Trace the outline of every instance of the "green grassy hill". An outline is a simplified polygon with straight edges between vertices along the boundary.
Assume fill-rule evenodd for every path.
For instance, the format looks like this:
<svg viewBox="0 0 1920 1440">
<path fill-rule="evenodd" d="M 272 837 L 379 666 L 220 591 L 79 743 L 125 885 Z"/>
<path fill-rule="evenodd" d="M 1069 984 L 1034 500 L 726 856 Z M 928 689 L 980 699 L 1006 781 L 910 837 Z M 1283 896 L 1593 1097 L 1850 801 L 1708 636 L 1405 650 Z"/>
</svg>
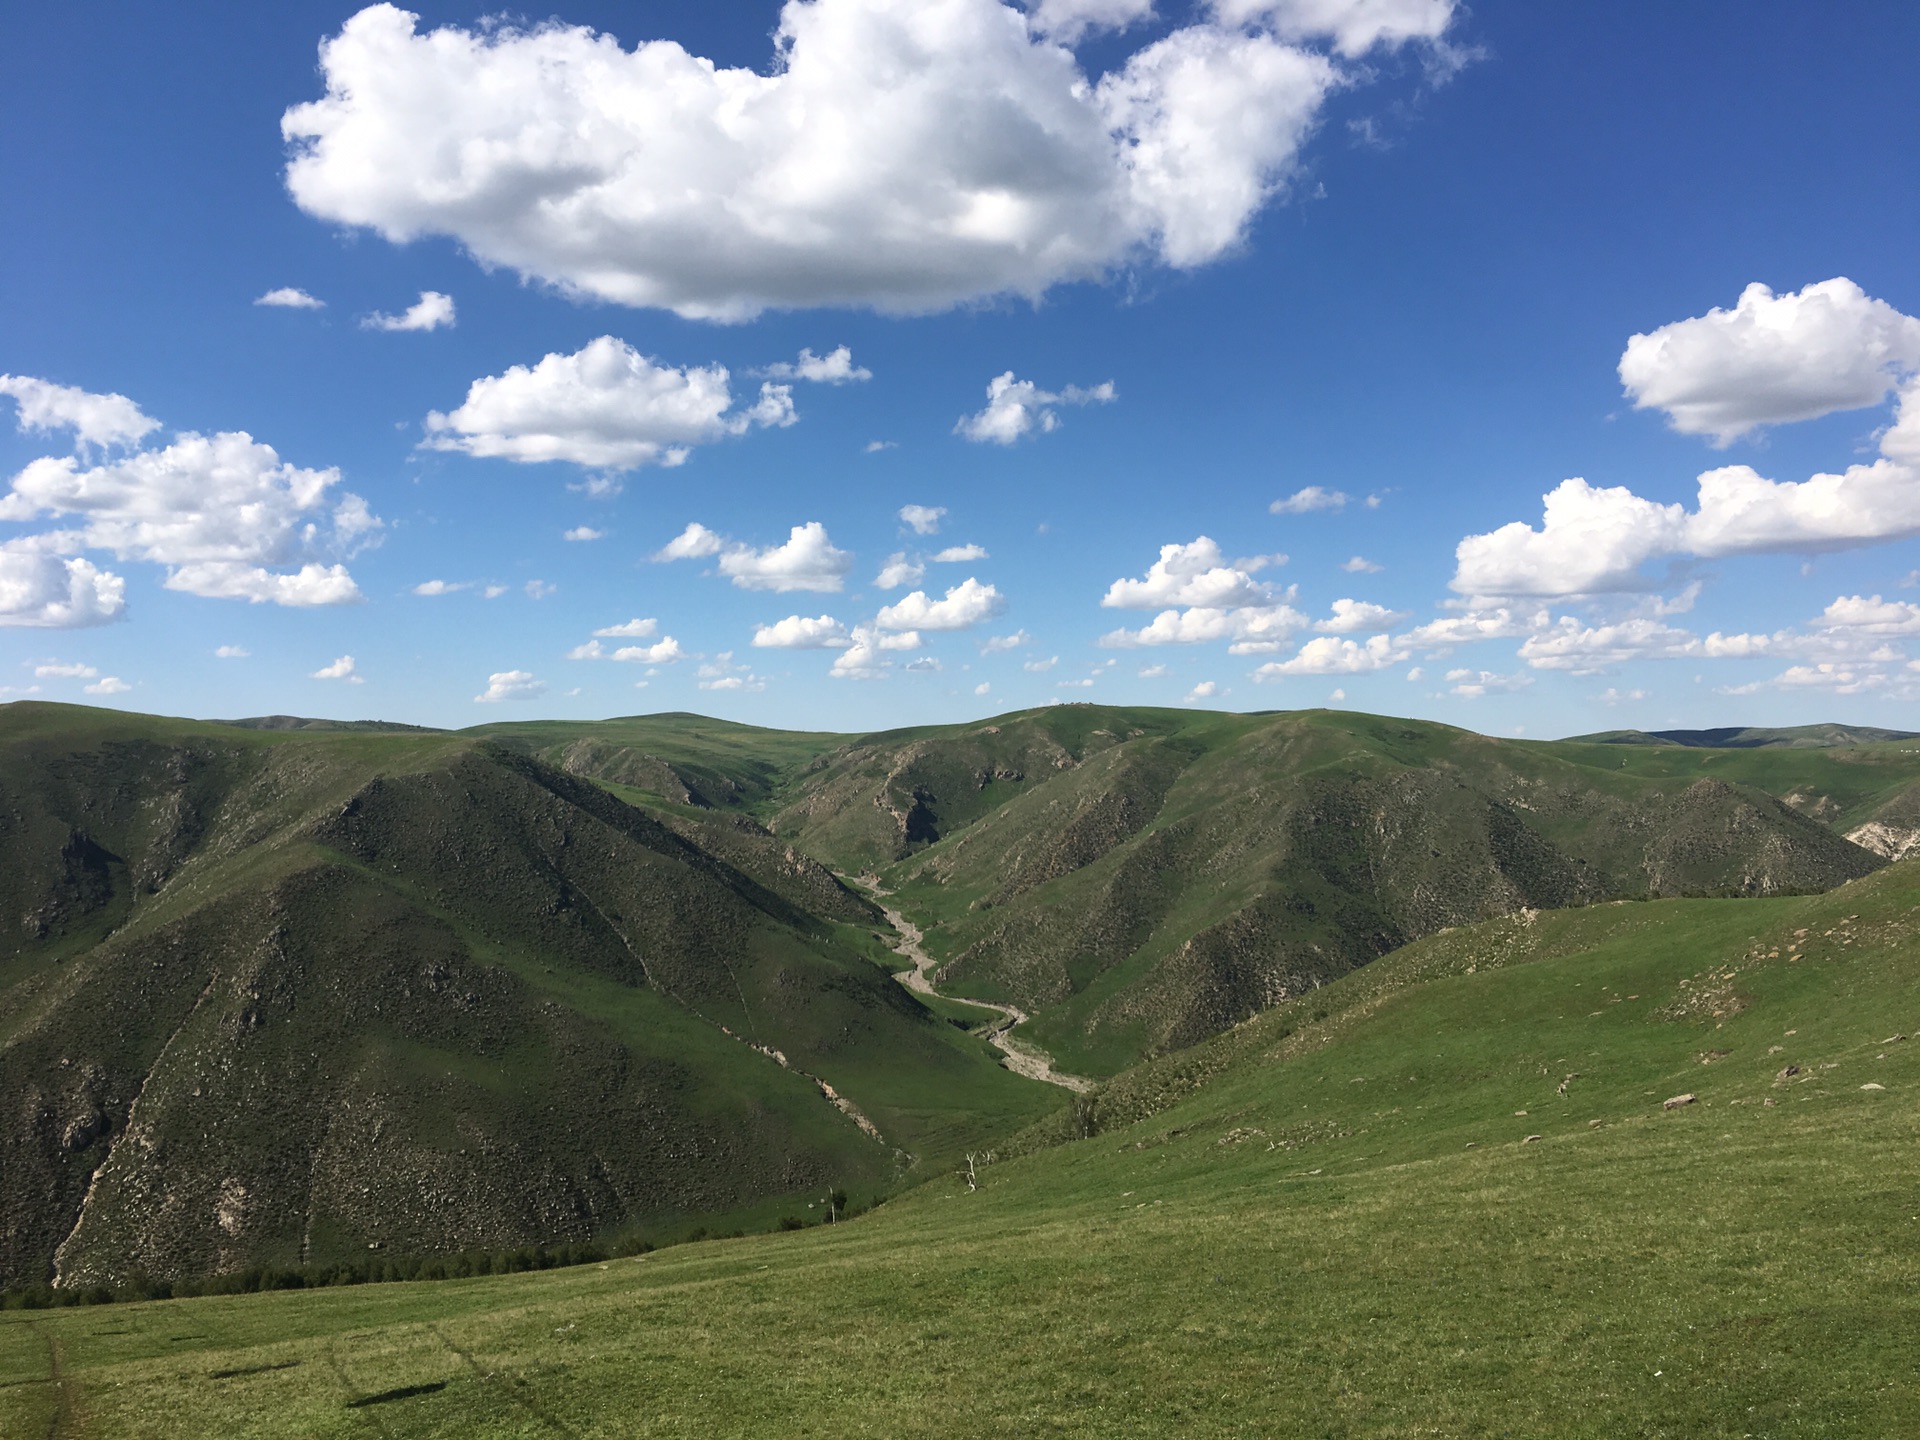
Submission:
<svg viewBox="0 0 1920 1440">
<path fill-rule="evenodd" d="M 1056 1096 L 1000 1070 L 987 1047 L 931 1013 L 893 981 L 872 906 L 746 818 L 648 811 L 488 737 L 240 729 L 27 703 L 0 710 L 0 913 L 13 918 L 0 952 L 0 1285 L 192 1277 L 259 1265 L 320 1267 L 377 1252 L 428 1254 L 684 1230 L 696 1219 L 763 1226 L 834 1186 L 870 1196 L 1047 1111 Z"/>
<path fill-rule="evenodd" d="M 1738 752 L 1723 766 L 1711 752 L 1498 741 L 1435 724 L 1323 711 L 1246 716 L 1074 706 L 1008 716 L 987 724 L 872 736 L 815 760 L 793 783 L 772 828 L 843 869 L 874 867 L 926 933 L 949 991 L 1018 1004 L 1036 1016 L 1028 1033 L 1074 1071 L 1108 1075 L 1147 1054 L 1184 1047 L 1434 930 L 1529 908 L 1558 908 L 1626 896 L 1765 894 L 1826 889 L 1881 863 L 1826 823 L 1920 795 L 1920 756 L 1899 752 Z"/>
<path fill-rule="evenodd" d="M 1192 1049 L 1120 1075 L 1072 1115 L 1034 1130 L 967 1181 L 948 1174 L 850 1223 L 788 1235 L 710 1242 L 551 1274 L 0 1315 L 0 1432 L 71 1436 L 648 1435 L 1500 1436 L 1882 1437 L 1912 1433 L 1920 1413 L 1920 1251 L 1914 1162 L 1920 1127 L 1920 865 L 1909 861 L 1817 896 L 1619 903 L 1506 917 L 1430 936 Z"/>
<path fill-rule="evenodd" d="M 1213 1054 L 1188 1048 L 1304 1001 L 1412 940 L 1492 918 L 1662 895 L 1789 896 L 1864 876 L 1920 837 L 1920 757 L 1909 744 L 1733 749 L 1497 741 L 1442 726 L 1323 711 L 1245 716 L 1077 705 L 865 737 L 771 731 L 679 714 L 438 732 L 177 721 L 25 702 L 0 708 L 0 916 L 0 1139 L 0 1285 L 184 1279 L 264 1265 L 318 1271 L 357 1259 L 767 1226 L 835 1186 L 870 1200 L 1061 1113 L 1093 1125 L 1135 1081 L 1115 1081 L 1087 1108 L 1007 1072 L 975 1035 L 978 1009 L 902 992 L 873 907 L 834 875 L 875 872 L 939 958 L 946 992 L 1019 1005 L 1034 1015 L 1020 1033 L 1073 1073 L 1113 1076 L 1147 1057 Z"/>
</svg>

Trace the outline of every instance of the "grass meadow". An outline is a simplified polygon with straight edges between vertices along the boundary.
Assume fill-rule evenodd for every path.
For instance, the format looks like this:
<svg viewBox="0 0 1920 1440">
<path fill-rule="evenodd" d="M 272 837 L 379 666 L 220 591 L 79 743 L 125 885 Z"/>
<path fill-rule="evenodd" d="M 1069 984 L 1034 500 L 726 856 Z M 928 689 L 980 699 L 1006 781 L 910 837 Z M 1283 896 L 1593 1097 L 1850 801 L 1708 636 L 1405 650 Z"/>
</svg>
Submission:
<svg viewBox="0 0 1920 1440">
<path fill-rule="evenodd" d="M 1920 1034 L 1920 953 L 1920 866 L 1905 864 L 1820 897 L 1755 901 L 1672 901 L 1540 914 L 1441 934 L 1111 1087 L 1091 1137 L 981 1166 L 977 1191 L 945 1174 L 843 1225 L 674 1247 L 633 1259 L 524 1275 L 0 1314 L 0 1433 L 9 1436 L 816 1436 L 1083 1435 L 1885 1437 L 1920 1431 Z"/>
</svg>

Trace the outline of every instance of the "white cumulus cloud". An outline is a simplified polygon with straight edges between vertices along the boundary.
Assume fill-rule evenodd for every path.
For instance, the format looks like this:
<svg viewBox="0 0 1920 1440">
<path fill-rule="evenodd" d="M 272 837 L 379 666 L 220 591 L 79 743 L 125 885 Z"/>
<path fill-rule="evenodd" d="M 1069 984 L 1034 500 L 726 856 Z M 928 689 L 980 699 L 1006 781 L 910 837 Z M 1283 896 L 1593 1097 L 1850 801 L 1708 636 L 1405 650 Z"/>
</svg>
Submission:
<svg viewBox="0 0 1920 1440">
<path fill-rule="evenodd" d="M 1277 499 L 1270 504 L 1269 511 L 1274 514 L 1303 514 L 1321 511 L 1340 509 L 1348 503 L 1349 495 L 1337 490 L 1330 490 L 1317 485 L 1309 485 L 1284 498 Z"/>
<path fill-rule="evenodd" d="M 604 538 L 608 532 L 583 525 L 571 528 L 563 532 L 563 539 L 570 542 L 591 542 Z"/>
<path fill-rule="evenodd" d="M 282 287 L 267 291 L 252 302 L 255 306 L 265 307 L 315 310 L 325 308 L 325 303 L 304 290 L 294 287 Z"/>
<path fill-rule="evenodd" d="M 683 531 L 652 557 L 655 561 L 664 562 L 685 559 L 703 558 L 719 553 L 727 544 L 720 535 L 697 522 L 690 522 Z"/>
<path fill-rule="evenodd" d="M 1309 624 L 1308 618 L 1283 600 L 1275 603 L 1227 608 L 1204 606 L 1164 610 L 1141 629 L 1118 629 L 1101 636 L 1098 642 L 1104 648 L 1128 648 L 1174 644 L 1196 644 L 1230 640 L 1230 654 L 1270 653 L 1281 648 L 1295 631 Z"/>
<path fill-rule="evenodd" d="M 1111 380 L 1089 388 L 1069 386 L 1058 392 L 1043 391 L 1032 381 L 1016 380 L 1012 371 L 1006 371 L 989 382 L 986 408 L 957 422 L 955 432 L 972 441 L 1010 445 L 1034 431 L 1047 433 L 1059 428 L 1060 421 L 1055 406 L 1109 403 L 1118 398 Z"/>
<path fill-rule="evenodd" d="M 1406 650 L 1392 637 L 1382 634 L 1372 636 L 1364 642 L 1330 636 L 1319 636 L 1308 640 L 1292 659 L 1265 663 L 1254 672 L 1254 678 L 1261 681 L 1293 675 L 1339 675 L 1368 673 L 1389 667 L 1406 659 Z"/>
<path fill-rule="evenodd" d="M 362 677 L 357 673 L 355 658 L 351 654 L 338 657 L 331 663 L 312 672 L 311 678 L 327 680 L 338 680 L 353 684 L 363 683 Z"/>
<path fill-rule="evenodd" d="M 852 553 L 833 547 L 823 524 L 816 521 L 792 527 L 785 544 L 757 549 L 743 544 L 731 545 L 720 553 L 718 567 L 738 588 L 784 592 L 799 590 L 819 592 L 839 592 L 852 565 Z"/>
<path fill-rule="evenodd" d="M 897 552 L 890 556 L 874 580 L 875 587 L 882 590 L 889 590 L 908 585 L 916 585 L 924 578 L 925 565 L 917 560 L 912 560 L 903 552 Z"/>
<path fill-rule="evenodd" d="M 855 365 L 849 347 L 843 344 L 824 356 L 816 356 L 810 348 L 803 348 L 794 362 L 779 362 L 765 367 L 763 373 L 769 378 L 779 380 L 799 380 L 813 383 L 840 384 L 865 381 L 873 377 L 869 369 Z"/>
<path fill-rule="evenodd" d="M 99 447 L 135 445 L 161 423 L 144 414 L 132 400 L 116 393 L 94 393 L 28 376 L 0 375 L 0 393 L 14 398 L 18 408 L 18 427 L 22 433 L 45 432 L 71 428 L 79 445 Z"/>
<path fill-rule="evenodd" d="M 624 646 L 613 651 L 610 658 L 616 662 L 655 665 L 674 663 L 686 658 L 686 652 L 673 636 L 664 636 L 650 645 Z"/>
<path fill-rule="evenodd" d="M 356 494 L 333 494 L 339 471 L 306 469 L 283 463 L 273 449 L 238 431 L 207 436 L 183 432 L 165 449 L 142 451 L 90 468 L 72 456 L 34 460 L 13 478 L 9 493 L 0 498 L 0 520 L 29 521 L 46 515 L 79 522 L 76 526 L 11 544 L 56 552 L 93 549 L 169 567 L 166 587 L 199 595 L 301 606 L 344 603 L 362 598 L 345 565 L 309 558 L 316 552 L 352 552 L 382 526 Z M 86 575 L 68 566 L 69 579 Z"/>
<path fill-rule="evenodd" d="M 452 327 L 457 323 L 455 303 L 449 295 L 435 291 L 422 291 L 416 303 L 398 315 L 376 312 L 361 320 L 362 328 L 386 332 L 423 332 Z"/>
<path fill-rule="evenodd" d="M 0 627 L 67 629 L 103 624 L 122 618 L 125 611 L 125 580 L 120 576 L 100 569 L 84 558 L 68 558 L 49 553 L 29 542 L 11 541 L 0 545 Z"/>
<path fill-rule="evenodd" d="M 931 558 L 935 563 L 964 563 L 990 558 L 988 552 L 977 544 L 969 543 L 962 545 L 948 547 L 934 554 Z"/>
<path fill-rule="evenodd" d="M 795 614 L 769 625 L 756 625 L 752 645 L 759 648 L 804 649 L 843 648 L 852 643 L 846 627 L 828 614 L 810 618 Z"/>
<path fill-rule="evenodd" d="M 1902 378 L 1920 369 L 1920 321 L 1866 295 L 1854 281 L 1839 277 L 1779 295 L 1760 282 L 1747 286 L 1732 310 L 1720 309 L 1631 337 L 1617 367 L 1623 386 L 1637 408 L 1663 410 L 1677 432 L 1705 435 L 1722 447 L 1754 429 L 1879 404 Z"/>
<path fill-rule="evenodd" d="M 828 674 L 834 678 L 869 680 L 882 678 L 893 663 L 886 653 L 918 649 L 923 641 L 917 631 L 890 634 L 869 626 L 855 626 L 850 634 L 850 644 L 839 652 Z"/>
<path fill-rule="evenodd" d="M 250 657 L 250 651 L 239 645 L 221 645 L 214 652 L 217 658 L 228 659 L 241 659 Z"/>
<path fill-rule="evenodd" d="M 658 631 L 658 620 L 651 617 L 636 617 L 622 623 L 596 629 L 593 633 L 596 637 L 617 638 L 646 638 L 654 636 Z"/>
<path fill-rule="evenodd" d="M 1385 631 L 1409 618 L 1408 612 L 1398 612 L 1374 603 L 1343 598 L 1333 601 L 1331 617 L 1316 623 L 1313 629 L 1326 634 L 1349 634 Z"/>
<path fill-rule="evenodd" d="M 533 366 L 518 365 L 472 382 L 465 401 L 450 413 L 430 412 L 426 422 L 428 448 L 525 463 L 563 461 L 615 471 L 650 465 L 675 466 L 685 461 L 693 446 L 739 435 L 756 426 L 785 426 L 796 420 L 788 386 L 763 383 L 758 400 L 744 410 L 736 409 L 725 366 L 675 368 L 655 361 L 613 336 L 600 336 L 572 354 L 549 353 Z"/>
<path fill-rule="evenodd" d="M 1002 613 L 1005 600 L 994 586 L 970 577 L 958 585 L 948 589 L 942 599 L 934 601 L 923 591 L 913 591 L 894 604 L 881 608 L 874 623 L 879 629 L 891 631 L 952 631 L 966 628 Z"/>
<path fill-rule="evenodd" d="M 745 319 L 768 307 L 856 305 L 923 313 L 995 294 L 1038 296 L 1061 281 L 1098 278 L 1141 260 L 1196 267 L 1235 249 L 1258 211 L 1284 191 L 1330 90 L 1369 78 L 1304 45 L 1324 40 L 1343 54 L 1444 28 L 1447 4 L 1229 6 L 1226 16 L 1177 29 L 1126 56 L 1096 80 L 1052 39 L 1145 14 L 1141 0 L 1044 0 L 1033 24 L 998 0 L 797 0 L 782 7 L 773 62 L 757 70 L 715 65 L 666 40 L 625 47 L 580 25 L 419 29 L 418 17 L 389 3 L 365 7 L 320 48 L 325 94 L 284 114 L 288 190 L 308 214 L 401 241 L 451 235 L 477 258 L 584 296 L 709 318 Z"/>
<path fill-rule="evenodd" d="M 91 695 L 107 696 L 129 692 L 133 687 L 119 677 L 110 675 L 83 687 L 84 692 Z"/>
<path fill-rule="evenodd" d="M 530 672 L 519 670 L 490 673 L 486 690 L 474 697 L 475 703 L 496 703 L 505 701 L 534 699 L 545 693 L 547 686 Z"/>
<path fill-rule="evenodd" d="M 1565 670 L 1575 674 L 1596 674 L 1633 659 L 1678 658 L 1701 653 L 1701 642 L 1692 633 L 1649 617 L 1590 627 L 1571 617 L 1561 617 L 1553 626 L 1526 638 L 1518 653 L 1534 669 Z"/>
<path fill-rule="evenodd" d="M 937 533 L 941 522 L 948 512 L 945 507 L 932 507 L 915 504 L 902 506 L 898 513 L 899 519 L 917 534 L 926 535 Z"/>
<path fill-rule="evenodd" d="M 1160 558 L 1152 564 L 1143 579 L 1119 579 L 1114 581 L 1101 601 L 1103 607 L 1148 609 L 1166 606 L 1192 606 L 1212 608 L 1265 604 L 1271 597 L 1273 588 L 1252 578 L 1268 557 L 1252 562 L 1227 560 L 1216 542 L 1204 535 L 1187 544 L 1172 543 L 1161 547 Z"/>
</svg>

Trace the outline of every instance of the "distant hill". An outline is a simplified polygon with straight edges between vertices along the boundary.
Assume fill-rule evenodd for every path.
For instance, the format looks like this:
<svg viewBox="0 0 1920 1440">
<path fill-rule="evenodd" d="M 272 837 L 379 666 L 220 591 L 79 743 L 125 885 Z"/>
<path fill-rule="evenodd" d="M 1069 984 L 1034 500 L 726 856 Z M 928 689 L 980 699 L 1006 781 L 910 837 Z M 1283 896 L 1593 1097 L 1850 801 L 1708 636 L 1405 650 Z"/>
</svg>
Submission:
<svg viewBox="0 0 1920 1440">
<path fill-rule="evenodd" d="M 1687 747 L 1740 749 L 1763 748 L 1815 749 L 1920 738 L 1920 732 L 1908 732 L 1872 727 L 1828 723 L 1786 728 L 1732 727 L 1698 730 L 1670 730 L 1651 732 L 1628 729 L 1571 737 L 1568 742 L 1634 745 L 1675 745 Z"/>
<path fill-rule="evenodd" d="M 381 732 L 443 733 L 436 728 L 376 720 L 360 721 L 345 721 L 309 718 L 286 715 L 274 715 L 239 719 L 219 720 L 208 722 L 235 727 L 271 731 L 362 733 Z"/>
</svg>

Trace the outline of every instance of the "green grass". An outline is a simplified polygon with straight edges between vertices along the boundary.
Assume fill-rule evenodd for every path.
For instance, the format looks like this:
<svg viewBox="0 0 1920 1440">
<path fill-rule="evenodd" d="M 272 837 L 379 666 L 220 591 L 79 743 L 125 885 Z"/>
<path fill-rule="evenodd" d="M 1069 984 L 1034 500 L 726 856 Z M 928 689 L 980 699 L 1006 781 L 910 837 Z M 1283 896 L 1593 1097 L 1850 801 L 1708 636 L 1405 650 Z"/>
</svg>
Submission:
<svg viewBox="0 0 1920 1440">
<path fill-rule="evenodd" d="M 0 1433 L 62 1435 L 947 1435 L 1880 1437 L 1914 1433 L 1920 1418 L 1920 1176 L 1920 864 L 1906 863 L 1817 898 L 1630 903 L 1495 921 L 1434 936 L 1199 1046 L 1118 1077 L 1079 1118 L 1097 1133 L 986 1166 L 977 1194 L 948 1175 L 844 1226 L 669 1249 L 640 1259 L 532 1275 L 0 1315 Z M 357 1409 L 348 1402 L 420 1386 L 443 1386 Z"/>
</svg>

